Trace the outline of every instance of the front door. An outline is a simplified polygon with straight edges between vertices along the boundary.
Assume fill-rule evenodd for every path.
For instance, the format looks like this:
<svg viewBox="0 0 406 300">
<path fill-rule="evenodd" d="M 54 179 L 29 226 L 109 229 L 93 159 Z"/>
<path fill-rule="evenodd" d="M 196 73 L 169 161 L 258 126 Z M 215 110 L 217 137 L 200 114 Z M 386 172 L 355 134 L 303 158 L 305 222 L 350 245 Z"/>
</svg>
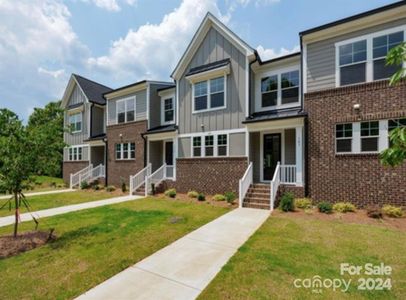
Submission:
<svg viewBox="0 0 406 300">
<path fill-rule="evenodd" d="M 263 180 L 268 181 L 272 180 L 277 163 L 281 161 L 281 136 L 280 132 L 275 134 L 265 134 L 263 137 Z"/>
<path fill-rule="evenodd" d="M 171 141 L 166 141 L 165 144 L 165 162 L 168 166 L 172 166 L 173 164 L 173 142 Z"/>
</svg>

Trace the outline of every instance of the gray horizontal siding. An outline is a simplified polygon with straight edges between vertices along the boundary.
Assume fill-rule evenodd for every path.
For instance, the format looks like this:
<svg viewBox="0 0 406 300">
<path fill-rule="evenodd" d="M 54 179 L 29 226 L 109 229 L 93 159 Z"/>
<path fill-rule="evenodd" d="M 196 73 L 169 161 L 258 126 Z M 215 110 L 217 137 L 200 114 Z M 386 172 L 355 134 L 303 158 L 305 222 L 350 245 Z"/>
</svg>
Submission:
<svg viewBox="0 0 406 300">
<path fill-rule="evenodd" d="M 147 112 L 146 114 L 147 109 L 146 90 L 145 88 L 144 90 L 124 96 L 115 98 L 108 100 L 108 110 L 107 115 L 108 121 L 108 125 L 112 125 L 116 124 L 116 103 L 117 101 L 122 99 L 131 97 L 135 95 L 136 97 L 136 121 L 145 120 L 147 117 Z"/>
<path fill-rule="evenodd" d="M 246 86 L 245 82 L 246 72 L 246 57 L 215 29 L 211 28 L 196 53 L 179 82 L 179 133 L 186 133 L 201 132 L 203 123 L 205 131 L 209 131 L 239 128 L 243 127 L 241 123 L 245 117 L 245 92 Z M 227 76 L 226 91 L 226 109 L 216 111 L 192 114 L 192 107 L 193 103 L 192 94 L 192 85 L 184 76 L 191 68 L 221 60 L 227 58 L 231 58 L 231 73 Z"/>
<path fill-rule="evenodd" d="M 307 91 L 309 92 L 331 88 L 335 88 L 335 43 L 345 40 L 379 31 L 406 24 L 406 18 L 372 27 L 336 37 L 313 43 L 307 45 Z"/>
</svg>

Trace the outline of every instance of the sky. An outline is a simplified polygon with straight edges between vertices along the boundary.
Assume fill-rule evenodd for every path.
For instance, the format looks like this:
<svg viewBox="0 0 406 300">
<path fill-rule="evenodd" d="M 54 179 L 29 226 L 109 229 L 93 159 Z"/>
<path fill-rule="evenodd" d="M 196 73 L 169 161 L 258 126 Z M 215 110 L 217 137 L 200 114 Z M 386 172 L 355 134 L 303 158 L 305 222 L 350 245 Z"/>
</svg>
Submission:
<svg viewBox="0 0 406 300">
<path fill-rule="evenodd" d="M 0 108 L 8 108 L 18 114 L 20 118 L 26 121 L 35 107 L 42 107 L 49 102 L 61 99 L 71 74 L 76 73 L 113 88 L 117 88 L 144 79 L 162 80 L 171 81 L 170 75 L 205 15 L 209 10 L 252 47 L 257 49 L 263 60 L 298 51 L 300 46 L 298 32 L 397 1 L 382 0 L 180 0 L 0 0 Z"/>
</svg>

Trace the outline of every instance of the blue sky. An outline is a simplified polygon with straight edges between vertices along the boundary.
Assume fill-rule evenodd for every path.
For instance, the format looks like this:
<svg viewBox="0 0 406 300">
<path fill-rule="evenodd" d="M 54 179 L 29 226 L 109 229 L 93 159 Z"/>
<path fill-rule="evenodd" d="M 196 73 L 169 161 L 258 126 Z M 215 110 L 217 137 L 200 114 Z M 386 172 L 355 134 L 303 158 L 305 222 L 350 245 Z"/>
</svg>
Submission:
<svg viewBox="0 0 406 300">
<path fill-rule="evenodd" d="M 210 11 L 220 19 L 250 45 L 258 50 L 264 60 L 297 50 L 299 45 L 298 32 L 367 10 L 395 2 L 382 0 L 180 0 L 1 0 L 0 5 L 0 86 L 0 108 L 9 108 L 26 120 L 34 107 L 41 107 L 50 101 L 60 99 L 67 84 L 71 73 L 77 73 L 114 88 L 142 79 L 170 80 L 169 76 L 207 11 Z"/>
</svg>

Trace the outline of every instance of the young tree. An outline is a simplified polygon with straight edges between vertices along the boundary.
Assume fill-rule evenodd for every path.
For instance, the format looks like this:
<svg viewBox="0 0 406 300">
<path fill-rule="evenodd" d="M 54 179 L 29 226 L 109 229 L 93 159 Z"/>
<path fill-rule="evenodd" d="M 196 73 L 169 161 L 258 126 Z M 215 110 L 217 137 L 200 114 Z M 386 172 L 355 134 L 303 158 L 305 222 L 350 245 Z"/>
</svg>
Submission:
<svg viewBox="0 0 406 300">
<path fill-rule="evenodd" d="M 28 207 L 27 203 L 22 192 L 26 188 L 30 181 L 30 176 L 32 173 L 35 162 L 35 152 L 26 130 L 22 123 L 14 113 L 6 109 L 0 109 L 0 190 L 4 190 L 11 193 L 13 198 L 9 199 L 10 206 L 14 201 L 15 214 L 14 236 L 17 236 L 19 216 L 19 209 L 22 204 Z"/>
<path fill-rule="evenodd" d="M 396 166 L 402 164 L 406 157 L 406 127 L 399 124 L 398 128 L 391 130 L 390 135 L 390 147 L 382 152 L 380 156 L 381 162 L 382 164 L 392 166 Z M 399 45 L 391 49 L 388 54 L 386 58 L 387 65 L 394 65 L 400 67 L 398 71 L 390 78 L 390 85 L 394 85 L 401 81 L 402 79 L 406 77 L 406 69 L 402 67 L 404 62 L 406 61 L 406 43 L 404 42 Z"/>
</svg>

